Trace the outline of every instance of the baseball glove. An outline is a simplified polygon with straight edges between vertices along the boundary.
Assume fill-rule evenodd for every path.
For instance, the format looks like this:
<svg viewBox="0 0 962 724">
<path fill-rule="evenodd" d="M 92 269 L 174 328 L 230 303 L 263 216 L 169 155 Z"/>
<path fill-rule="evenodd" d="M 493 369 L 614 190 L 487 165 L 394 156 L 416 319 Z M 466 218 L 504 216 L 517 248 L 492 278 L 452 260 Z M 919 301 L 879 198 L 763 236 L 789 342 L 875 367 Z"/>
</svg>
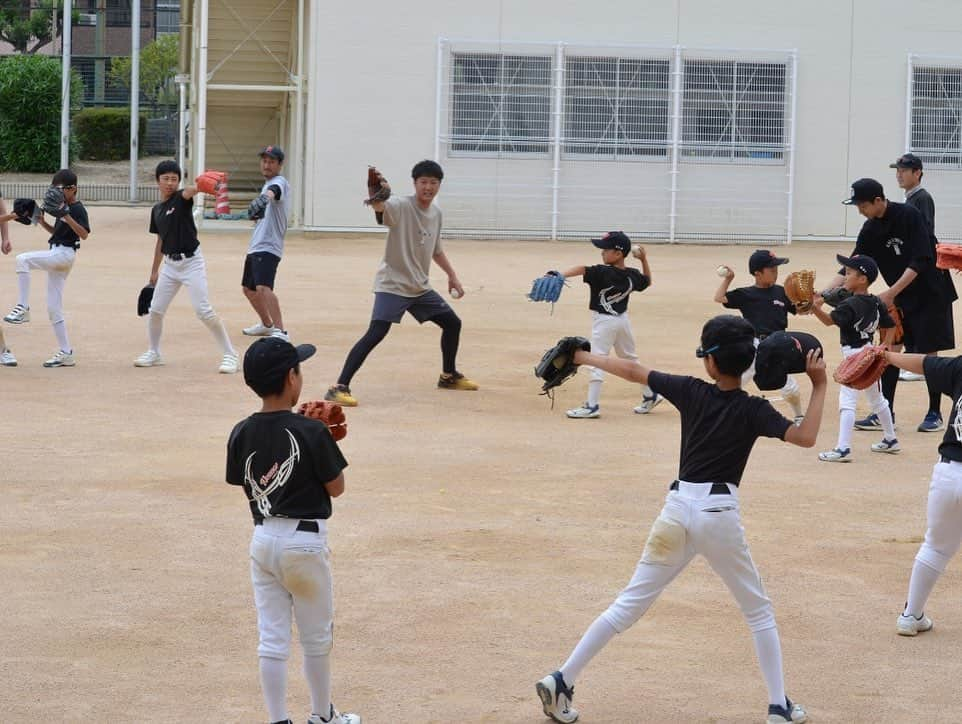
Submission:
<svg viewBox="0 0 962 724">
<path fill-rule="evenodd" d="M 904 340 L 903 313 L 899 308 L 893 305 L 887 308 L 888 313 L 895 323 L 894 332 L 891 337 L 891 344 L 896 345 L 902 344 Z M 886 330 L 879 330 L 884 334 Z"/>
<path fill-rule="evenodd" d="M 57 219 L 61 218 L 69 213 L 69 208 L 66 203 L 65 197 L 62 189 L 55 186 L 50 186 L 45 193 L 42 203 L 42 208 L 43 212 Z"/>
<path fill-rule="evenodd" d="M 805 372 L 808 352 L 814 349 L 822 350 L 819 340 L 809 333 L 778 331 L 771 334 L 761 340 L 756 351 L 754 381 L 757 387 L 763 391 L 780 389 L 785 386 L 788 374 Z"/>
<path fill-rule="evenodd" d="M 266 209 L 269 204 L 269 199 L 266 194 L 262 193 L 253 199 L 248 206 L 248 218 L 251 220 L 258 220 L 264 217 Z"/>
<path fill-rule="evenodd" d="M 149 285 L 144 287 L 143 287 L 138 296 L 137 305 L 137 316 L 144 316 L 148 314 L 154 293 L 154 287 Z"/>
<path fill-rule="evenodd" d="M 532 288 L 526 296 L 530 301 L 556 303 L 560 297 L 562 289 L 564 285 L 564 277 L 557 271 L 547 271 L 545 275 L 532 281 Z"/>
<path fill-rule="evenodd" d="M 25 225 L 37 224 L 40 218 L 41 212 L 34 199 L 16 198 L 13 204 L 13 211 L 17 216 L 16 221 Z"/>
<path fill-rule="evenodd" d="M 851 296 L 853 293 L 841 286 L 826 290 L 820 293 L 824 303 L 834 308 L 838 306 L 843 301 Z"/>
<path fill-rule="evenodd" d="M 790 273 L 784 283 L 785 294 L 799 312 L 805 313 L 811 310 L 814 294 L 815 271 L 804 269 Z"/>
<path fill-rule="evenodd" d="M 368 198 L 364 201 L 365 205 L 371 205 L 378 202 L 383 202 L 389 199 L 391 195 L 391 190 L 389 184 L 381 173 L 373 166 L 368 166 L 367 180 Z"/>
<path fill-rule="evenodd" d="M 198 191 L 207 194 L 215 194 L 225 182 L 226 176 L 223 172 L 212 170 L 206 170 L 195 178 L 195 185 Z"/>
<path fill-rule="evenodd" d="M 347 435 L 347 426 L 346 417 L 341 405 L 323 400 L 303 402 L 298 408 L 297 412 L 310 418 L 321 421 L 326 425 L 334 440 L 339 441 Z"/>
<path fill-rule="evenodd" d="M 574 361 L 574 353 L 578 350 L 591 351 L 590 341 L 582 337 L 563 337 L 553 347 L 545 352 L 541 360 L 534 370 L 537 377 L 543 380 L 542 394 L 549 394 L 551 389 L 560 385 L 577 372 L 578 366 Z"/>
<path fill-rule="evenodd" d="M 866 345 L 858 352 L 844 359 L 834 373 L 832 378 L 839 384 L 859 390 L 865 389 L 876 383 L 880 378 L 887 365 L 884 356 L 887 347 L 879 345 Z"/>
<path fill-rule="evenodd" d="M 958 270 L 962 269 L 962 245 L 945 243 L 938 243 L 936 246 L 937 259 L 936 257 L 936 266 L 941 269 L 951 269 Z"/>
</svg>

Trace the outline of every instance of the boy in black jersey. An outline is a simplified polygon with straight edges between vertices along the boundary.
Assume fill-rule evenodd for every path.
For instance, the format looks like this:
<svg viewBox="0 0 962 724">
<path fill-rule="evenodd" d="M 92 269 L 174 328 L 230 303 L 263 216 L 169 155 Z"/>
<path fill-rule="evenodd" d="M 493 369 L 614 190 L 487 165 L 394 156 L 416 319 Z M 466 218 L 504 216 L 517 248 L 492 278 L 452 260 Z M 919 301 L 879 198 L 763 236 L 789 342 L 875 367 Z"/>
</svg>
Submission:
<svg viewBox="0 0 962 724">
<path fill-rule="evenodd" d="M 598 355 L 607 356 L 612 348 L 619 358 L 637 360 L 635 342 L 627 312 L 628 298 L 631 293 L 645 291 L 652 283 L 651 271 L 644 248 L 638 245 L 633 251 L 629 237 L 620 231 L 614 231 L 590 242 L 601 251 L 603 265 L 575 266 L 561 273 L 564 278 L 581 276 L 585 284 L 589 285 L 589 308 L 592 312 L 591 348 Z M 598 367 L 592 369 L 586 402 L 580 407 L 566 411 L 567 417 L 577 419 L 600 418 L 600 393 L 604 375 Z M 646 386 L 642 384 L 642 402 L 633 409 L 637 414 L 646 414 L 662 400 Z M 627 267 L 624 262 L 629 253 L 642 262 L 642 270 Z"/>
<path fill-rule="evenodd" d="M 161 200 L 151 211 L 149 233 L 157 235 L 148 285 L 155 288 L 147 320 L 149 349 L 134 361 L 135 367 L 150 367 L 163 365 L 160 348 L 164 316 L 173 298 L 182 285 L 186 287 L 196 315 L 209 330 L 221 348 L 222 355 L 219 372 L 223 374 L 232 374 L 238 371 L 239 359 L 223 323 L 209 302 L 205 259 L 201 252 L 193 215 L 193 197 L 199 192 L 195 186 L 188 185 L 180 190 L 181 170 L 175 161 L 162 161 L 156 168 L 155 172 Z"/>
<path fill-rule="evenodd" d="M 721 304 L 726 308 L 739 310 L 755 329 L 756 343 L 775 332 L 786 330 L 788 313 L 796 314 L 796 309 L 786 295 L 782 285 L 777 284 L 778 266 L 788 263 L 790 259 L 777 257 L 771 250 L 757 250 L 749 257 L 749 271 L 755 278 L 755 285 L 729 290 L 729 286 L 735 275 L 730 267 L 724 266 L 725 274 L 714 296 L 714 301 Z M 801 421 L 802 414 L 801 401 L 798 383 L 789 375 L 781 393 L 792 409 L 796 423 Z M 742 385 L 746 386 L 753 378 L 755 372 L 754 361 L 742 376 Z"/>
<path fill-rule="evenodd" d="M 331 702 L 330 652 L 333 639 L 333 593 L 325 522 L 332 514 L 331 498 L 341 496 L 345 487 L 343 469 L 348 465 L 324 423 L 291 412 L 302 391 L 300 363 L 315 353 L 313 345 L 294 346 L 279 337 L 262 338 L 251 345 L 244 357 L 244 380 L 262 400 L 262 409 L 235 425 L 227 445 L 226 482 L 244 487 L 255 526 L 250 548 L 251 575 L 258 618 L 260 679 L 271 723 L 290 723 L 286 706 L 286 674 L 291 638 L 292 610 L 304 655 L 303 670 L 310 690 L 313 712 L 307 724 L 361 724 L 359 715 L 338 713 Z"/>
<path fill-rule="evenodd" d="M 827 326 L 838 325 L 843 357 L 850 357 L 867 344 L 871 344 L 876 330 L 892 330 L 883 334 L 883 344 L 889 341 L 896 325 L 881 300 L 867 291 L 878 275 L 878 266 L 871 257 L 857 254 L 849 258 L 837 254 L 837 260 L 845 269 L 844 287 L 853 293 L 828 314 L 824 310 L 822 297 L 816 296 L 813 314 Z M 851 462 L 851 441 L 859 390 L 841 385 L 839 392 L 839 405 L 840 417 L 838 443 L 834 449 L 819 453 L 819 459 L 828 462 Z M 883 432 L 883 439 L 871 446 L 871 451 L 892 454 L 900 452 L 900 447 L 895 435 L 893 418 L 887 401 L 881 392 L 881 383 L 877 382 L 865 390 L 874 415 L 878 416 Z"/>
<path fill-rule="evenodd" d="M 617 633 L 624 632 L 645 613 L 665 587 L 684 569 L 694 556 L 700 553 L 732 592 L 749 626 L 769 696 L 768 723 L 808 721 L 805 711 L 785 696 L 780 642 L 771 604 L 750 555 L 741 525 L 738 497 L 739 483 L 754 443 L 760 437 L 773 437 L 801 447 L 813 447 L 820 426 L 826 388 L 825 366 L 816 349 L 808 354 L 806 370 L 813 384 L 812 394 L 803 421 L 797 426 L 777 412 L 766 399 L 748 395 L 741 387 L 741 376 L 755 358 L 754 330 L 749 322 L 734 315 L 722 315 L 709 320 L 703 327 L 700 346 L 696 351 L 714 385 L 696 378 L 657 372 L 633 360 L 618 360 L 581 351 L 575 352 L 575 363 L 594 365 L 630 381 L 646 384 L 678 408 L 681 415 L 681 448 L 678 479 L 671 484 L 664 507 L 652 527 L 646 547 L 629 584 L 605 612 L 592 623 L 563 666 L 536 684 L 545 715 L 565 724 L 576 721 L 579 713 L 570 707 L 574 681 L 586 665 Z"/>
</svg>

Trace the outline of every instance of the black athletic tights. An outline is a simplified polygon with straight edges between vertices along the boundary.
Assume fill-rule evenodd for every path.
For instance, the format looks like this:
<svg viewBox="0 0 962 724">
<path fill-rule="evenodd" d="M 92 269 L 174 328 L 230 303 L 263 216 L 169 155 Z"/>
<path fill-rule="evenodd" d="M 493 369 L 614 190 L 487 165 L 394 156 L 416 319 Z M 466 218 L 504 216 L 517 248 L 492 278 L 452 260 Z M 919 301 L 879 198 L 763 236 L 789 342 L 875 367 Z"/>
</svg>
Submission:
<svg viewBox="0 0 962 724">
<path fill-rule="evenodd" d="M 881 386 L 883 395 L 888 402 L 894 418 L 894 400 L 895 392 L 899 379 L 899 368 L 890 365 L 884 370 L 881 380 Z M 929 406 L 928 411 L 941 414 L 941 395 L 938 388 L 930 380 L 926 379 L 926 383 L 929 400 Z"/>
<path fill-rule="evenodd" d="M 379 320 L 372 320 L 367 331 L 355 344 L 348 354 L 337 384 L 349 386 L 353 377 L 363 364 L 369 354 L 387 335 L 391 326 L 390 322 Z M 440 344 L 442 353 L 442 368 L 444 373 L 452 373 L 456 371 L 456 359 L 462 322 L 452 309 L 429 319 L 442 329 Z"/>
</svg>

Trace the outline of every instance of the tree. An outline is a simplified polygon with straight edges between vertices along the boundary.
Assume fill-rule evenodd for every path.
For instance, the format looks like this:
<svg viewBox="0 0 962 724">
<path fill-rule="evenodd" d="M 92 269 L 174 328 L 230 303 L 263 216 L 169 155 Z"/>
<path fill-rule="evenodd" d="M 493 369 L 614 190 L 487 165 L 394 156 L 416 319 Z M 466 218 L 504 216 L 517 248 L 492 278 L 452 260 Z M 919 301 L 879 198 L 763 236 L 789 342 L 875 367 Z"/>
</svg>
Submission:
<svg viewBox="0 0 962 724">
<path fill-rule="evenodd" d="M 20 53 L 33 54 L 59 37 L 63 32 L 62 11 L 58 12 L 58 0 L 0 0 L 0 39 L 10 44 Z M 79 13 L 75 10 L 72 14 L 73 22 L 79 20 Z"/>
<path fill-rule="evenodd" d="M 170 104 L 174 102 L 175 94 L 173 79 L 177 71 L 179 60 L 179 36 L 175 34 L 165 34 L 143 47 L 140 56 L 140 91 L 147 99 L 160 104 Z M 131 69 L 132 65 L 130 57 L 114 57 L 111 63 L 110 82 L 130 89 L 131 85 Z"/>
</svg>

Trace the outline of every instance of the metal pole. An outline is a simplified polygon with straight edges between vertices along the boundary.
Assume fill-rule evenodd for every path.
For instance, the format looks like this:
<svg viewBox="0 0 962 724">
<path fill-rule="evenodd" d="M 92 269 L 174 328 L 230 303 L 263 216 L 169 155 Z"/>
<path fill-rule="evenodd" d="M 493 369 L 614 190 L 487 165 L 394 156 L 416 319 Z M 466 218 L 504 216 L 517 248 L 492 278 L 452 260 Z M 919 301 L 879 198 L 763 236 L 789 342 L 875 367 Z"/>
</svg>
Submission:
<svg viewBox="0 0 962 724">
<path fill-rule="evenodd" d="M 183 175 L 186 161 L 186 147 L 187 101 L 186 85 L 188 81 L 189 76 L 185 74 L 178 74 L 175 78 L 178 88 L 179 93 L 178 114 L 178 135 L 177 156 L 178 164 Z"/>
<path fill-rule="evenodd" d="M 562 130 L 561 126 L 562 110 L 562 101 L 564 86 L 564 43 L 559 42 L 556 47 L 555 70 L 555 100 L 553 112 L 553 133 L 554 137 L 553 150 L 552 185 L 551 240 L 558 240 L 559 213 L 561 142 Z"/>
<path fill-rule="evenodd" d="M 131 69 L 130 114 L 130 158 L 129 181 L 129 201 L 134 202 L 138 201 L 137 188 L 137 179 L 139 150 L 138 143 L 139 132 L 140 56 L 141 34 L 140 22 L 141 14 L 141 0 L 134 0 L 131 4 Z"/>
<path fill-rule="evenodd" d="M 797 88 L 797 49 L 792 51 L 790 58 L 791 77 L 791 87 L 790 138 L 788 150 L 789 155 L 787 173 L 787 207 L 786 230 L 786 243 L 790 244 L 792 240 L 793 224 L 794 180 L 795 174 L 796 140 Z"/>
<path fill-rule="evenodd" d="M 296 228 L 302 224 L 304 216 L 304 201 L 305 197 L 303 188 L 304 168 L 304 96 L 303 92 L 304 80 L 304 21 L 305 5 L 304 0 L 298 0 L 297 19 L 297 61 L 296 65 L 297 87 L 294 97 L 296 105 L 294 124 L 295 141 L 293 147 L 295 163 L 293 180 L 295 185 L 293 212 L 293 224 Z"/>
<path fill-rule="evenodd" d="M 62 45 L 62 90 L 61 113 L 61 155 L 60 168 L 69 168 L 70 105 L 71 99 L 70 89 L 71 85 L 71 45 L 72 29 L 71 25 L 72 11 L 72 0 L 64 0 L 63 12 Z"/>
<path fill-rule="evenodd" d="M 200 7 L 200 38 L 199 43 L 198 66 L 193 74 L 197 89 L 197 119 L 196 152 L 193 156 L 194 164 L 194 172 L 191 176 L 201 173 L 206 168 L 206 139 L 207 105 L 208 65 L 209 0 L 201 0 Z M 200 206 L 202 218 L 203 202 Z"/>
<path fill-rule="evenodd" d="M 914 82 L 914 67 L 913 54 L 908 52 L 907 63 L 906 95 L 905 110 L 905 128 L 904 151 L 909 152 L 912 147 L 913 100 Z"/>
<path fill-rule="evenodd" d="M 669 242 L 675 242 L 677 209 L 679 152 L 681 129 L 681 95 L 682 63 L 681 46 L 676 44 L 674 57 L 673 84 L 672 137 L 671 183 L 669 221 Z"/>
<path fill-rule="evenodd" d="M 443 52 L 444 39 L 440 36 L 437 41 L 436 56 L 436 97 L 435 128 L 434 159 L 440 163 L 441 128 L 442 116 Z"/>
</svg>

